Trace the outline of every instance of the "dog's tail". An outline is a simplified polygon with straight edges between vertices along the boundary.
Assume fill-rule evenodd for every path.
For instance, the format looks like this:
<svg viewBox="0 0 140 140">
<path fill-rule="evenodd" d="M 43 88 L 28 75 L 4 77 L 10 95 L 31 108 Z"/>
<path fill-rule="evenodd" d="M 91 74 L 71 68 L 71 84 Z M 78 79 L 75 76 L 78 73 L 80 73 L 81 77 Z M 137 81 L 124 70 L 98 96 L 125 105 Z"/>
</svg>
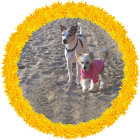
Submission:
<svg viewBox="0 0 140 140">
<path fill-rule="evenodd" d="M 80 29 L 80 34 L 83 34 L 82 25 L 79 21 L 77 24 L 79 25 Z"/>
<path fill-rule="evenodd" d="M 109 56 L 109 51 L 105 48 L 102 49 L 102 50 L 104 54 L 104 61 L 108 60 Z"/>
</svg>

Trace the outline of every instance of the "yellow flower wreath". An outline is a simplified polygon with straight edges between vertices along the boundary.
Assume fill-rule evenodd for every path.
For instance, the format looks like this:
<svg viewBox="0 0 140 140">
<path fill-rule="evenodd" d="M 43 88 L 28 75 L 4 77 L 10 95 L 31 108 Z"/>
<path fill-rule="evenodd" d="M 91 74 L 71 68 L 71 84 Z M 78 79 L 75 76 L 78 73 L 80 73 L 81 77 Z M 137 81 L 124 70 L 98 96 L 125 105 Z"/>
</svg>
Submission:
<svg viewBox="0 0 140 140">
<path fill-rule="evenodd" d="M 86 136 L 95 134 L 103 130 L 107 126 L 111 126 L 118 118 L 121 114 L 123 115 L 128 108 L 129 103 L 130 104 L 136 93 L 135 87 L 137 86 L 138 68 L 136 61 L 138 59 L 136 53 L 135 48 L 131 40 L 127 37 L 126 33 L 127 33 L 122 24 L 115 20 L 115 18 L 110 15 L 102 9 L 98 7 L 87 5 L 87 3 L 79 2 L 81 3 L 68 2 L 63 5 L 60 2 L 52 4 L 50 7 L 47 6 L 37 9 L 24 20 L 22 24 L 18 25 L 16 33 L 13 33 L 9 39 L 9 41 L 6 45 L 6 54 L 3 63 L 4 64 L 3 71 L 4 80 L 6 92 L 8 96 L 10 101 L 10 105 L 13 106 L 18 115 L 23 118 L 23 120 L 31 126 L 44 133 L 54 134 L 54 136 L 64 137 L 68 139 L 73 138 L 82 137 L 86 137 Z M 19 84 L 19 78 L 17 75 L 18 68 L 17 63 L 20 58 L 20 54 L 26 42 L 28 42 L 30 36 L 42 26 L 54 20 L 65 18 L 78 18 L 90 20 L 93 23 L 99 24 L 101 28 L 106 30 L 110 35 L 119 45 L 119 49 L 123 55 L 122 59 L 123 59 L 125 64 L 124 73 L 124 77 L 122 81 L 123 83 L 121 89 L 117 98 L 113 100 L 111 107 L 104 112 L 100 118 L 91 120 L 85 123 L 81 122 L 80 124 L 74 126 L 73 124 L 64 125 L 60 122 L 61 123 L 56 123 L 50 122 L 52 121 L 45 117 L 45 115 L 36 113 L 32 108 L 29 103 L 29 101 L 22 96 L 22 90 Z"/>
</svg>

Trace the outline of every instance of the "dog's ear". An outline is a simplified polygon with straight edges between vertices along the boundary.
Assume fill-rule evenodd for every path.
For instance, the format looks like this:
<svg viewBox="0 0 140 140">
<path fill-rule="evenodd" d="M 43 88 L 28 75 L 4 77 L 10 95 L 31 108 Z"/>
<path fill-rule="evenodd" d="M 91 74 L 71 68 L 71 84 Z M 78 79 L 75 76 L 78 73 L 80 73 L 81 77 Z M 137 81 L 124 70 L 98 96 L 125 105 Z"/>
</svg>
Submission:
<svg viewBox="0 0 140 140">
<path fill-rule="evenodd" d="M 71 34 L 74 34 L 72 35 L 76 34 L 78 26 L 76 24 L 74 27 L 73 25 L 70 29 Z"/>
<path fill-rule="evenodd" d="M 81 65 L 80 57 L 83 55 L 80 53 L 78 54 L 76 54 L 76 58 L 77 62 Z"/>
<path fill-rule="evenodd" d="M 89 55 L 91 60 L 93 61 L 94 59 L 94 53 L 91 51 L 89 51 Z"/>
<path fill-rule="evenodd" d="M 64 32 L 66 29 L 66 27 L 62 25 L 60 25 L 61 31 L 62 32 Z"/>
</svg>

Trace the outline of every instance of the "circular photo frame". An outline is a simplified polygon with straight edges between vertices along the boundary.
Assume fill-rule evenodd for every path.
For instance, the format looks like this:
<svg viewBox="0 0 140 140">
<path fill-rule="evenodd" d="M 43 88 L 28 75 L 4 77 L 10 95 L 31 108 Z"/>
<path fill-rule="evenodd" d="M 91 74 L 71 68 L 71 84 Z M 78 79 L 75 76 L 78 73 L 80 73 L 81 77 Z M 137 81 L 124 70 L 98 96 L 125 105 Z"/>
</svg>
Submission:
<svg viewBox="0 0 140 140">
<path fill-rule="evenodd" d="M 51 5 L 50 7 L 46 6 L 42 8 L 37 9 L 24 20 L 22 24 L 18 25 L 16 32 L 11 35 L 5 49 L 6 53 L 3 63 L 4 64 L 3 69 L 3 74 L 6 92 L 10 101 L 10 105 L 13 106 L 18 115 L 23 118 L 23 120 L 27 123 L 32 127 L 44 133 L 48 134 L 52 134 L 57 137 L 63 137 L 67 139 L 75 138 L 80 137 L 84 137 L 95 134 L 103 130 L 106 126 L 109 127 L 118 119 L 120 115 L 124 115 L 129 105 L 133 99 L 136 93 L 137 82 L 138 74 L 138 66 L 136 60 L 138 59 L 136 53 L 135 48 L 131 40 L 127 37 L 127 33 L 123 25 L 114 19 L 113 15 L 110 15 L 102 9 L 86 3 L 80 2 L 81 3 L 68 2 L 64 4 L 59 2 Z M 26 43 L 32 35 L 32 33 L 36 31 L 44 25 L 48 24 L 53 21 L 58 19 L 59 20 L 63 18 L 78 18 L 84 20 L 90 21 L 94 24 L 95 23 L 103 29 L 109 34 L 111 38 L 117 42 L 119 47 L 118 48 L 122 55 L 122 59 L 124 62 L 124 77 L 122 80 L 122 84 L 120 88 L 118 96 L 112 101 L 112 106 L 104 111 L 99 118 L 91 120 L 87 122 L 81 122 L 77 125 L 57 123 L 52 122 L 51 120 L 45 117 L 45 115 L 41 114 L 35 112 L 27 99 L 24 98 L 21 87 L 19 85 L 20 80 L 17 74 L 18 72 L 18 63 L 20 59 L 20 55 Z"/>
</svg>

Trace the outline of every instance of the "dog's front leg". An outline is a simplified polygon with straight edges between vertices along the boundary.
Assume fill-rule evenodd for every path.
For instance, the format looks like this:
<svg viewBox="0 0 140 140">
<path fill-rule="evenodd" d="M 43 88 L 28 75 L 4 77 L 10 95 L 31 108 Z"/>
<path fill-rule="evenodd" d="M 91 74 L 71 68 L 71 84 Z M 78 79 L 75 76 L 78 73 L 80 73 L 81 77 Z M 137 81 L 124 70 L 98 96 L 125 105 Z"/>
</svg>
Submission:
<svg viewBox="0 0 140 140">
<path fill-rule="evenodd" d="M 84 92 L 88 89 L 89 81 L 89 79 L 81 79 L 81 83 L 82 89 Z"/>
<path fill-rule="evenodd" d="M 71 59 L 67 59 L 67 63 L 68 75 L 69 77 L 68 84 L 71 84 L 72 80 L 72 60 Z"/>
<path fill-rule="evenodd" d="M 93 83 L 93 80 L 91 80 L 90 85 L 89 91 L 97 92 L 99 85 L 99 81 L 95 83 Z"/>
<path fill-rule="evenodd" d="M 105 84 L 105 80 L 104 71 L 102 71 L 101 76 L 100 74 L 101 78 L 99 89 L 101 92 L 104 88 Z"/>
<path fill-rule="evenodd" d="M 76 81 L 77 85 L 80 85 L 80 64 L 79 66 L 78 62 L 76 62 L 76 71 L 77 69 Z"/>
</svg>

